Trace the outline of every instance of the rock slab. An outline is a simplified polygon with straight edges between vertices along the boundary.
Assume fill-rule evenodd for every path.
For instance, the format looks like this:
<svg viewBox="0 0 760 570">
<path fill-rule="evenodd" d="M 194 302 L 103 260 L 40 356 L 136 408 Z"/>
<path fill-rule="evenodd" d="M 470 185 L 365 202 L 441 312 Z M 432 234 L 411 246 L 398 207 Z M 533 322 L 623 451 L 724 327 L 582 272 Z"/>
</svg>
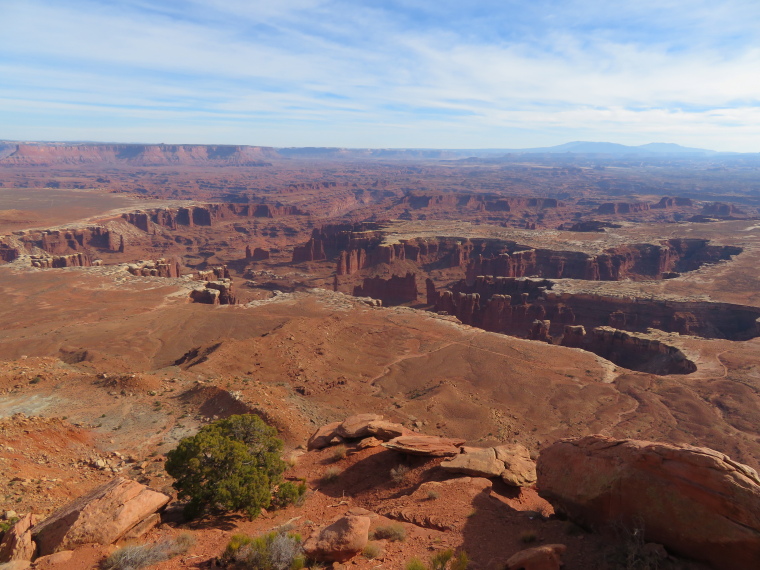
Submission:
<svg viewBox="0 0 760 570">
<path fill-rule="evenodd" d="M 562 544 L 551 544 L 532 548 L 521 551 L 509 558 L 506 563 L 506 570 L 559 570 L 563 564 L 561 557 L 566 551 L 566 546 Z"/>
<path fill-rule="evenodd" d="M 371 520 L 369 516 L 346 515 L 321 530 L 314 533 L 304 544 L 304 550 L 308 556 L 316 560 L 328 562 L 345 562 L 363 550 L 368 542 L 368 536 Z"/>
<path fill-rule="evenodd" d="M 632 440 L 618 440 L 599 435 L 562 440 L 541 451 L 537 464 L 539 494 L 579 523 L 599 527 L 619 520 L 630 528 L 641 528 L 647 541 L 658 543 L 687 557 L 708 562 L 719 569 L 760 568 L 760 478 L 752 468 L 734 461 L 724 454 L 707 448 Z"/>
<path fill-rule="evenodd" d="M 39 554 L 44 556 L 63 550 L 68 550 L 85 543 L 111 544 L 119 540 L 131 529 L 154 513 L 169 501 L 169 497 L 134 481 L 119 477 L 110 481 L 55 512 L 47 519 L 32 528 L 32 534 L 39 547 Z"/>
<path fill-rule="evenodd" d="M 30 529 L 34 523 L 33 514 L 27 514 L 16 522 L 5 534 L 0 545 L 0 563 L 7 563 L 13 561 L 31 561 L 34 556 L 36 547 L 32 539 L 32 535 Z"/>
<path fill-rule="evenodd" d="M 457 456 L 460 452 L 459 447 L 465 443 L 464 439 L 445 438 L 441 437 L 424 435 L 410 435 L 395 438 L 388 442 L 383 444 L 387 448 L 407 454 L 436 457 Z"/>
</svg>

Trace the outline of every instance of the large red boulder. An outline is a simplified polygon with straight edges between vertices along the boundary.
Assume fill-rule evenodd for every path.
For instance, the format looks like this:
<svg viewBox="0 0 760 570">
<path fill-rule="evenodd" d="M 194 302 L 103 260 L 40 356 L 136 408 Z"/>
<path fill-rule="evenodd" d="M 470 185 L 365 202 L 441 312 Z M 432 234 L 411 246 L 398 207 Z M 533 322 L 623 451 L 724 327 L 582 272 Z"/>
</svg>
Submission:
<svg viewBox="0 0 760 570">
<path fill-rule="evenodd" d="M 39 547 L 39 554 L 43 556 L 62 550 L 68 550 L 85 543 L 111 544 L 122 538 L 126 533 L 165 505 L 169 500 L 168 496 L 153 490 L 135 481 L 119 477 L 110 481 L 55 512 L 51 516 L 32 528 L 32 534 Z"/>
<path fill-rule="evenodd" d="M 36 547 L 32 539 L 32 535 L 30 529 L 34 522 L 34 518 L 32 514 L 28 514 L 16 522 L 4 535 L 1 543 L 0 541 L 0 564 L 15 561 L 31 561 L 34 556 Z"/>
<path fill-rule="evenodd" d="M 382 445 L 387 448 L 407 454 L 437 457 L 457 456 L 460 452 L 459 447 L 465 443 L 464 439 L 447 438 L 434 436 L 417 434 L 397 437 Z"/>
<path fill-rule="evenodd" d="M 332 562 L 344 562 L 362 551 L 368 542 L 368 536 L 371 520 L 369 516 L 358 516 L 347 514 L 320 531 L 316 531 L 304 544 L 304 549 L 308 556 L 316 560 Z"/>
<path fill-rule="evenodd" d="M 659 543 L 687 557 L 705 561 L 720 569 L 760 568 L 760 478 L 752 468 L 734 461 L 722 453 L 706 448 L 631 440 L 621 440 L 595 435 L 582 438 L 561 440 L 542 451 L 537 461 L 538 493 L 579 523 L 599 527 L 612 523 L 622 523 L 631 529 L 641 529 L 647 541 Z"/>
</svg>

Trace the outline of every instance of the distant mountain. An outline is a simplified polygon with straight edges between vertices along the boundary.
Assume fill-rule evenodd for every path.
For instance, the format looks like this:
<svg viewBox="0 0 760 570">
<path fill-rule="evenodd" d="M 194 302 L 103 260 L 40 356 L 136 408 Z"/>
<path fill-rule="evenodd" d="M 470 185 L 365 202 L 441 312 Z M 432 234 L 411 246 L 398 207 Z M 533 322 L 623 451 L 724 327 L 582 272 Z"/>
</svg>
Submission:
<svg viewBox="0 0 760 570">
<path fill-rule="evenodd" d="M 582 154 L 599 154 L 620 156 L 643 155 L 653 156 L 676 155 L 696 155 L 703 156 L 720 154 L 716 151 L 686 147 L 672 143 L 650 143 L 638 146 L 631 146 L 607 142 L 598 142 L 576 141 L 555 146 L 523 149 L 516 149 L 505 151 L 510 153 L 553 154 L 567 153 Z"/>
</svg>

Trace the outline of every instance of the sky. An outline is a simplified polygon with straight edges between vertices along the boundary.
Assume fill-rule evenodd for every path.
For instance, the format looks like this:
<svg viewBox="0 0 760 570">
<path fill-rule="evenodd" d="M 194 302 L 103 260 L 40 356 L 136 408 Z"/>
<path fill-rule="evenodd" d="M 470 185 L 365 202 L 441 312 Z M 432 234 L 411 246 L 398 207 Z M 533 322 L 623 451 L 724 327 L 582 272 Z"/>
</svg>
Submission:
<svg viewBox="0 0 760 570">
<path fill-rule="evenodd" d="M 724 151 L 760 152 L 760 1 L 748 0 L 289 0 L 0 0 L 0 140 L 35 140 L 361 147 L 380 148 L 529 148 L 582 140 L 637 144 L 665 142 Z"/>
</svg>

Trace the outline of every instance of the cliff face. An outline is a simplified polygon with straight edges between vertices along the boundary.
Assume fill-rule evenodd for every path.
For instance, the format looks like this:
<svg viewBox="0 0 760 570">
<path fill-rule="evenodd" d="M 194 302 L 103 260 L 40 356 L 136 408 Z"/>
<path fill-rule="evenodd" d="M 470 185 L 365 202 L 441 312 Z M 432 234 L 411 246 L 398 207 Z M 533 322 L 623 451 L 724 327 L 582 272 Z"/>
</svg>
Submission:
<svg viewBox="0 0 760 570">
<path fill-rule="evenodd" d="M 218 145 L 148 145 L 126 144 L 110 145 L 102 144 L 64 145 L 41 145 L 19 144 L 14 151 L 0 160 L 1 165 L 33 166 L 100 164 L 109 165 L 152 166 L 170 165 L 225 166 L 262 166 L 271 165 L 266 161 L 277 157 L 277 151 L 270 148 L 260 147 Z"/>
<path fill-rule="evenodd" d="M 507 198 L 493 195 L 454 193 L 429 193 L 415 192 L 408 194 L 401 199 L 398 204 L 414 210 L 427 209 L 463 209 L 487 212 L 508 212 L 520 209 L 551 209 L 564 207 L 564 203 L 556 199 L 550 198 L 513 197 Z"/>
<path fill-rule="evenodd" d="M 567 278 L 600 281 L 616 281 L 624 279 L 662 279 L 664 274 L 680 273 L 697 269 L 702 265 L 728 259 L 742 252 L 742 248 L 730 246 L 710 246 L 708 240 L 698 239 L 675 239 L 664 241 L 660 245 L 638 244 L 607 249 L 600 255 L 591 255 L 579 252 L 532 249 L 510 253 L 505 252 L 487 257 L 480 255 L 472 259 L 467 266 L 467 279 L 471 284 L 478 275 L 489 275 L 497 277 L 513 277 L 536 276 L 551 278 Z"/>
<path fill-rule="evenodd" d="M 92 226 L 90 227 L 67 230 L 49 230 L 24 232 L 18 235 L 18 241 L 28 248 L 35 247 L 54 255 L 66 255 L 93 249 L 112 251 L 124 251 L 123 237 L 101 226 Z M 13 256 L 10 252 L 15 248 L 6 245 L 5 247 L 0 246 L 0 253 L 4 250 L 9 251 L 9 256 Z"/>
<path fill-rule="evenodd" d="M 381 300 L 384 306 L 388 306 L 400 304 L 407 302 L 416 302 L 418 297 L 418 290 L 416 280 L 416 275 L 412 273 L 407 273 L 406 276 L 398 276 L 394 275 L 387 279 L 380 277 L 365 278 L 363 284 L 354 288 L 352 295 L 362 297 L 370 297 Z"/>
<path fill-rule="evenodd" d="M 561 339 L 567 325 L 579 325 L 589 330 L 602 326 L 608 326 L 632 332 L 646 332 L 648 328 L 708 338 L 723 338 L 741 340 L 760 335 L 757 320 L 760 316 L 760 308 L 722 303 L 660 301 L 579 294 L 556 294 L 551 291 L 552 282 L 548 280 L 520 278 L 486 277 L 480 276 L 470 286 L 464 281 L 455 284 L 451 291 L 436 291 L 431 280 L 427 282 L 427 302 L 437 310 L 456 316 L 464 323 L 491 331 L 526 337 L 534 320 L 550 320 L 549 331 L 552 337 Z"/>
<path fill-rule="evenodd" d="M 151 223 L 170 229 L 176 229 L 180 226 L 192 227 L 199 226 L 211 226 L 222 221 L 241 218 L 271 218 L 294 215 L 305 215 L 305 213 L 293 206 L 261 204 L 245 204 L 224 203 L 220 204 L 209 204 L 201 206 L 173 209 L 159 209 L 127 213 L 121 215 L 127 222 L 144 231 L 149 232 Z"/>
</svg>

